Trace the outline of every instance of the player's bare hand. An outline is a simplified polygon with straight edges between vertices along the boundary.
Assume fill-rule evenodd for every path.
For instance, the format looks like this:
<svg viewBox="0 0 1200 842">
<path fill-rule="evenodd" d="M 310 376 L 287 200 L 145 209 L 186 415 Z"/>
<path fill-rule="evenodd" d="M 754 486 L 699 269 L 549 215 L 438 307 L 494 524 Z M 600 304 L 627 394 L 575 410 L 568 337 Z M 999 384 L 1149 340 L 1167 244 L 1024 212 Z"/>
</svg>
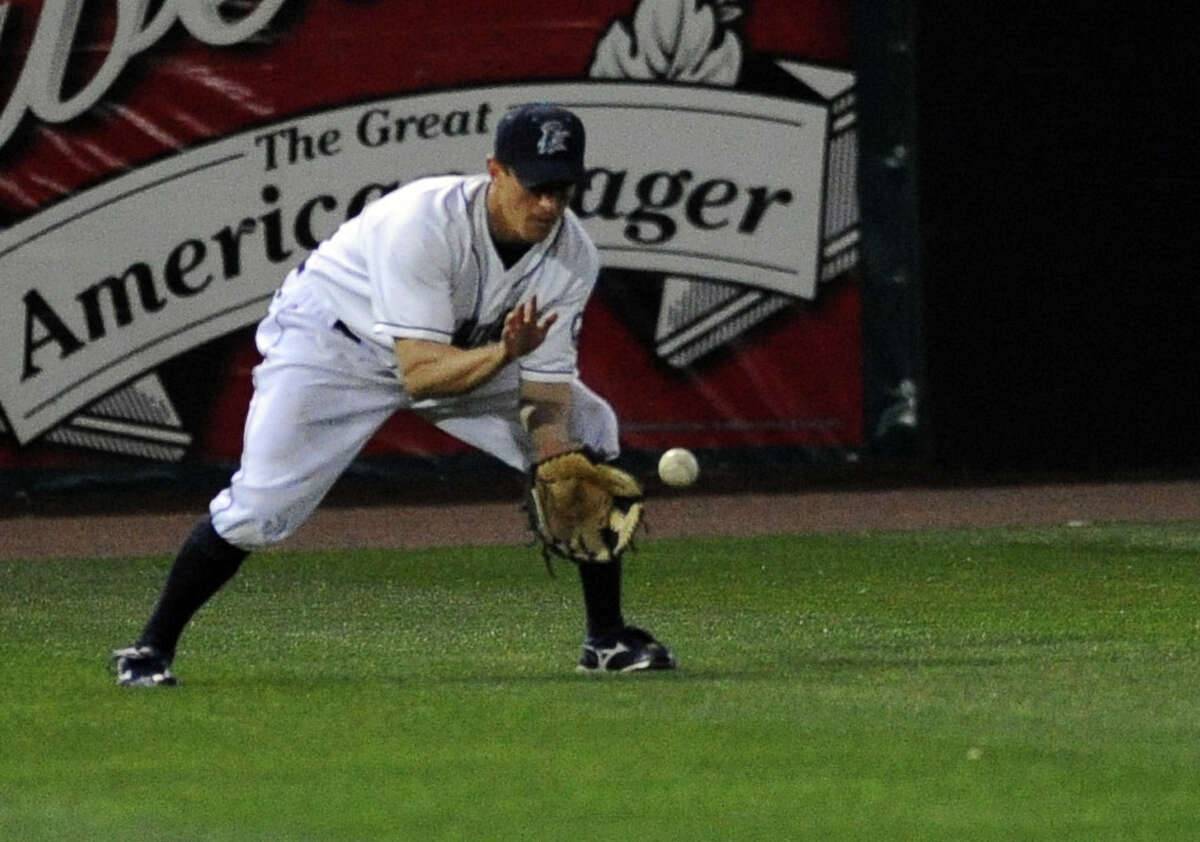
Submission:
<svg viewBox="0 0 1200 842">
<path fill-rule="evenodd" d="M 535 349 L 543 342 L 551 327 L 557 319 L 557 313 L 550 313 L 542 316 L 540 322 L 536 295 L 528 301 L 515 307 L 506 317 L 502 334 L 502 341 L 509 359 L 514 359 L 529 353 Z"/>
</svg>

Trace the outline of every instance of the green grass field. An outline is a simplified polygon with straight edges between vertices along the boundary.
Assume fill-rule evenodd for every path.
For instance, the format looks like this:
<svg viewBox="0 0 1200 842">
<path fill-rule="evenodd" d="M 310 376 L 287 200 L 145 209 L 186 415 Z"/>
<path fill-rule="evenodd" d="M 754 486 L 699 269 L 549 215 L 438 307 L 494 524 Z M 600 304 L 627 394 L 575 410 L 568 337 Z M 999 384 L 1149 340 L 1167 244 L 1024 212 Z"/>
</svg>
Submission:
<svg viewBox="0 0 1200 842">
<path fill-rule="evenodd" d="M 573 672 L 581 631 L 577 579 L 565 565 L 552 580 L 529 547 L 259 554 L 198 617 L 185 636 L 175 665 L 183 686 L 158 690 L 117 689 L 107 671 L 106 652 L 134 636 L 164 576 L 167 559 L 0 562 L 0 650 L 4 675 L 0 743 L 0 839 L 29 840 L 1195 840 L 1200 833 L 1200 526 L 1178 525 L 800 536 L 727 540 L 645 540 L 628 562 L 626 612 L 675 647 L 682 666 L 674 673 L 598 678 Z"/>
</svg>

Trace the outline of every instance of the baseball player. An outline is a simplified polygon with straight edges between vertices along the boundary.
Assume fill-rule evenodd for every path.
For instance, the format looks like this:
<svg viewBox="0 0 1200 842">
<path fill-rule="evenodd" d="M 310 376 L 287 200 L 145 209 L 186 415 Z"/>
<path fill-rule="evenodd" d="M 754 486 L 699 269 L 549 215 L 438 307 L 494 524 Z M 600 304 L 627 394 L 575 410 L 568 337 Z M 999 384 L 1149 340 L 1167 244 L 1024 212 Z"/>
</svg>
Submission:
<svg viewBox="0 0 1200 842">
<path fill-rule="evenodd" d="M 134 645 L 113 652 L 118 685 L 164 686 L 178 683 L 170 668 L 179 637 L 193 614 L 231 578 L 251 551 L 287 538 L 303 523 L 377 429 L 397 410 L 414 411 L 448 433 L 520 470 L 562 452 L 585 447 L 609 460 L 619 455 L 617 420 L 611 406 L 577 379 L 576 344 L 584 309 L 599 271 L 597 250 L 567 205 L 584 174 L 585 127 L 573 112 L 541 102 L 511 109 L 499 120 L 486 174 L 421 178 L 379 199 L 343 225 L 285 277 L 255 335 L 262 362 L 255 368 L 240 467 L 180 548 L 151 615 Z M 626 625 L 621 609 L 621 562 L 579 564 L 587 629 L 578 669 L 592 672 L 674 668 L 674 654 L 645 630 Z"/>
</svg>

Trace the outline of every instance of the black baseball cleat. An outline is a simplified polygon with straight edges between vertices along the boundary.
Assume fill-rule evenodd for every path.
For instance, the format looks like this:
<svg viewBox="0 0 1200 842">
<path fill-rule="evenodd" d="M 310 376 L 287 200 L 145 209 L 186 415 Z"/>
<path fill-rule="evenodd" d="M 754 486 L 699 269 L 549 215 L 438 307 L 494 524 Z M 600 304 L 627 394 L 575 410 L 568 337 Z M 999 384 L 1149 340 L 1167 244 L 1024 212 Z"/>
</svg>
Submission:
<svg viewBox="0 0 1200 842">
<path fill-rule="evenodd" d="M 111 657 L 115 667 L 117 684 L 121 686 L 141 687 L 175 686 L 179 682 L 170 670 L 171 659 L 155 647 L 142 645 L 136 645 L 112 651 Z"/>
<path fill-rule="evenodd" d="M 594 673 L 623 673 L 645 670 L 672 669 L 676 667 L 676 658 L 670 650 L 646 631 L 632 626 L 627 626 L 607 634 L 590 636 L 585 639 L 576 671 Z"/>
</svg>

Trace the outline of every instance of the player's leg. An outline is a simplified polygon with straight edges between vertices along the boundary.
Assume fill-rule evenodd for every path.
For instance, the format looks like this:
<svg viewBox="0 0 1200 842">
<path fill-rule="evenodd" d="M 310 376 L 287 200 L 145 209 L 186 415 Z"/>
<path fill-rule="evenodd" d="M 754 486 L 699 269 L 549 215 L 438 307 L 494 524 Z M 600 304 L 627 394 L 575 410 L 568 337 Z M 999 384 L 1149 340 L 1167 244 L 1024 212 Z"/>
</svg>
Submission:
<svg viewBox="0 0 1200 842">
<path fill-rule="evenodd" d="M 284 314 L 279 324 L 264 322 L 257 338 L 266 359 L 254 372 L 255 390 L 247 416 L 241 465 L 228 486 L 213 499 L 209 517 L 197 524 L 177 554 L 156 605 L 134 646 L 115 652 L 119 683 L 136 687 L 176 683 L 169 669 L 180 635 L 195 612 L 235 574 L 250 551 L 288 537 L 303 523 L 375 430 L 396 410 L 399 391 L 381 370 L 372 375 L 363 351 L 345 345 L 351 341 L 327 328 L 319 317 L 310 325 L 298 314 Z"/>
<path fill-rule="evenodd" d="M 643 669 L 662 669 L 675 667 L 675 656 L 648 632 L 626 624 L 622 609 L 623 562 L 618 559 L 609 563 L 578 563 L 586 619 L 586 635 L 579 666 L 580 670 L 626 672 Z M 529 442 L 517 416 L 518 402 L 514 384 L 511 394 L 494 393 L 488 403 L 443 403 L 422 413 L 444 431 L 490 454 L 523 472 L 529 471 Z M 587 386 L 577 380 L 572 383 L 569 431 L 572 438 L 607 460 L 617 459 L 620 452 L 618 419 L 610 404 Z"/>
<path fill-rule="evenodd" d="M 217 590 L 235 574 L 248 552 L 226 542 L 214 530 L 209 519 L 205 517 L 196 525 L 180 547 L 155 606 L 140 635 L 132 646 L 114 651 L 118 683 L 127 686 L 147 686 L 174 685 L 177 681 L 170 669 L 178 638 L 189 619 Z"/>
<path fill-rule="evenodd" d="M 646 669 L 669 669 L 677 666 L 674 654 L 646 630 L 626 624 L 622 609 L 623 560 L 619 558 L 607 563 L 583 562 L 578 565 L 586 616 L 586 634 L 578 666 L 579 671 L 598 672 L 631 672 Z M 576 381 L 572 384 L 572 410 L 569 430 L 573 437 L 607 460 L 615 460 L 620 454 L 618 418 L 611 405 L 582 382 Z"/>
</svg>

